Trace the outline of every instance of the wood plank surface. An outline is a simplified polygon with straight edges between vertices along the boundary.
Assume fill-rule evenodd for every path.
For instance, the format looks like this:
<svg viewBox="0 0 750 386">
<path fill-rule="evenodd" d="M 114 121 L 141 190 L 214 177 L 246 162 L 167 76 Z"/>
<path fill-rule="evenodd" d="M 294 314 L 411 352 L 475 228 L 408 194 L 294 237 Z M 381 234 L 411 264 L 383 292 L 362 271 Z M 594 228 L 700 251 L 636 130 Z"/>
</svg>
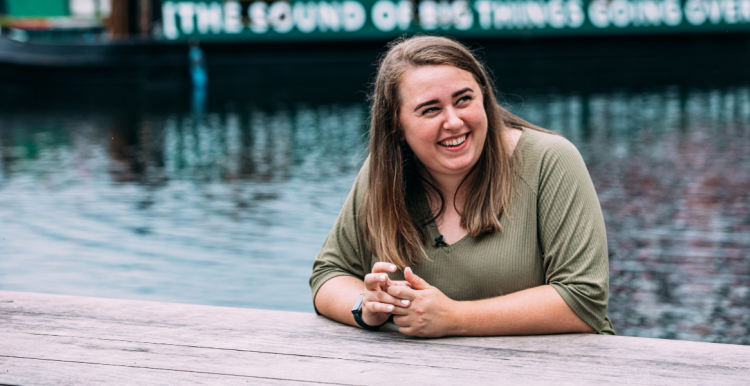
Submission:
<svg viewBox="0 0 750 386">
<path fill-rule="evenodd" d="M 414 339 L 399 334 L 393 325 L 378 332 L 365 331 L 340 324 L 314 314 L 178 304 L 0 291 L 0 384 L 24 385 L 77 384 L 318 384 L 379 385 L 392 382 L 421 385 L 474 383 L 576 384 L 747 384 L 750 377 L 750 347 L 746 346 L 581 334 L 513 337 Z"/>
</svg>

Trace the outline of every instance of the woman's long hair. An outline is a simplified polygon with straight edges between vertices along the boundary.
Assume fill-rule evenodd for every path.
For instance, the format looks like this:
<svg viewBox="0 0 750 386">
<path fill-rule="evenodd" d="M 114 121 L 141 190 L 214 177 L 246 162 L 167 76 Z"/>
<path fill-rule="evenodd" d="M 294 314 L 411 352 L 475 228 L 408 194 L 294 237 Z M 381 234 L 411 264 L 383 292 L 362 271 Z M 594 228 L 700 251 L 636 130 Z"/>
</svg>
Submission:
<svg viewBox="0 0 750 386">
<path fill-rule="evenodd" d="M 410 68 L 438 65 L 448 65 L 470 72 L 481 88 L 488 125 L 484 148 L 475 166 L 458 188 L 466 184 L 466 193 L 461 213 L 461 224 L 473 238 L 492 232 L 501 232 L 500 215 L 507 210 L 510 198 L 515 188 L 515 181 L 511 157 L 502 134 L 506 127 L 545 130 L 531 124 L 502 108 L 496 100 L 494 86 L 483 67 L 467 48 L 453 40 L 441 37 L 420 36 L 400 39 L 390 44 L 389 49 L 379 64 L 376 81 L 371 96 L 371 112 L 369 152 L 370 158 L 367 186 L 359 212 L 360 230 L 369 248 L 382 261 L 397 265 L 401 269 L 419 262 L 426 254 L 424 248 L 427 236 L 424 226 L 442 214 L 445 204 L 442 194 L 422 174 L 419 161 L 404 140 L 399 121 L 400 94 L 399 87 L 402 76 Z M 421 201 L 427 192 L 425 186 L 432 193 L 429 197 L 440 201 L 438 214 L 420 211 Z"/>
</svg>

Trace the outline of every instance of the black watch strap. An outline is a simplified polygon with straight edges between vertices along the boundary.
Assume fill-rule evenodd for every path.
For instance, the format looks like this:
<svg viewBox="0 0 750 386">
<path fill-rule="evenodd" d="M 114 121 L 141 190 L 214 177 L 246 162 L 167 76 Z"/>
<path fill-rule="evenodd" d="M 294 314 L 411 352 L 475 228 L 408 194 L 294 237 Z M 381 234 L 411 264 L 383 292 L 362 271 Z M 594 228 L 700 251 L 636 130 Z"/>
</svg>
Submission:
<svg viewBox="0 0 750 386">
<path fill-rule="evenodd" d="M 356 322 L 360 326 L 364 329 L 369 330 L 377 330 L 384 325 L 387 321 L 380 325 L 376 326 L 371 326 L 365 323 L 362 319 L 362 310 L 364 293 L 361 293 L 358 297 L 351 311 Z"/>
</svg>

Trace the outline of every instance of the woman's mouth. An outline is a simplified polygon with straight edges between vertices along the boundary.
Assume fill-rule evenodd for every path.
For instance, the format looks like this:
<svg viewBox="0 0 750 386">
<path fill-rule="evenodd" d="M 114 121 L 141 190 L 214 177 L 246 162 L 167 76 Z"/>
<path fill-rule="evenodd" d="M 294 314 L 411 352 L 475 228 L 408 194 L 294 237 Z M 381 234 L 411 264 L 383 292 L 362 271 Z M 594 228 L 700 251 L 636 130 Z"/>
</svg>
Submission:
<svg viewBox="0 0 750 386">
<path fill-rule="evenodd" d="M 450 139 L 440 142 L 438 143 L 442 146 L 447 147 L 457 147 L 464 143 L 468 135 L 468 133 L 467 133 L 463 135 L 462 136 Z"/>
</svg>

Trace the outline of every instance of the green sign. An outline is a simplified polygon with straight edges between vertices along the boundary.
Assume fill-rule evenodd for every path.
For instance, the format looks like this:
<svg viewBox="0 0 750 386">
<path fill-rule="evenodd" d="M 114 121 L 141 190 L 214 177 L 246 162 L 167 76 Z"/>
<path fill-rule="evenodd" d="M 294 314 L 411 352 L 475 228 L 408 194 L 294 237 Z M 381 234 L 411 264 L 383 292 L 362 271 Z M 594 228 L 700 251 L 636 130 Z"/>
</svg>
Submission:
<svg viewBox="0 0 750 386">
<path fill-rule="evenodd" d="M 69 16 L 68 4 L 68 0 L 4 0 L 6 4 L 6 12 L 8 15 L 20 18 L 33 18 L 56 17 Z"/>
<path fill-rule="evenodd" d="M 316 1 L 280 1 L 267 2 L 211 1 L 165 1 L 162 8 L 164 36 L 169 40 L 195 38 L 203 40 L 244 40 L 249 41 L 381 39 L 395 37 L 407 32 L 428 32 L 443 31 L 459 37 L 541 36 L 560 35 L 599 35 L 612 34 L 719 31 L 750 31 L 750 0 L 540 0 L 518 1 L 496 0 L 410 1 L 372 0 Z"/>
</svg>

